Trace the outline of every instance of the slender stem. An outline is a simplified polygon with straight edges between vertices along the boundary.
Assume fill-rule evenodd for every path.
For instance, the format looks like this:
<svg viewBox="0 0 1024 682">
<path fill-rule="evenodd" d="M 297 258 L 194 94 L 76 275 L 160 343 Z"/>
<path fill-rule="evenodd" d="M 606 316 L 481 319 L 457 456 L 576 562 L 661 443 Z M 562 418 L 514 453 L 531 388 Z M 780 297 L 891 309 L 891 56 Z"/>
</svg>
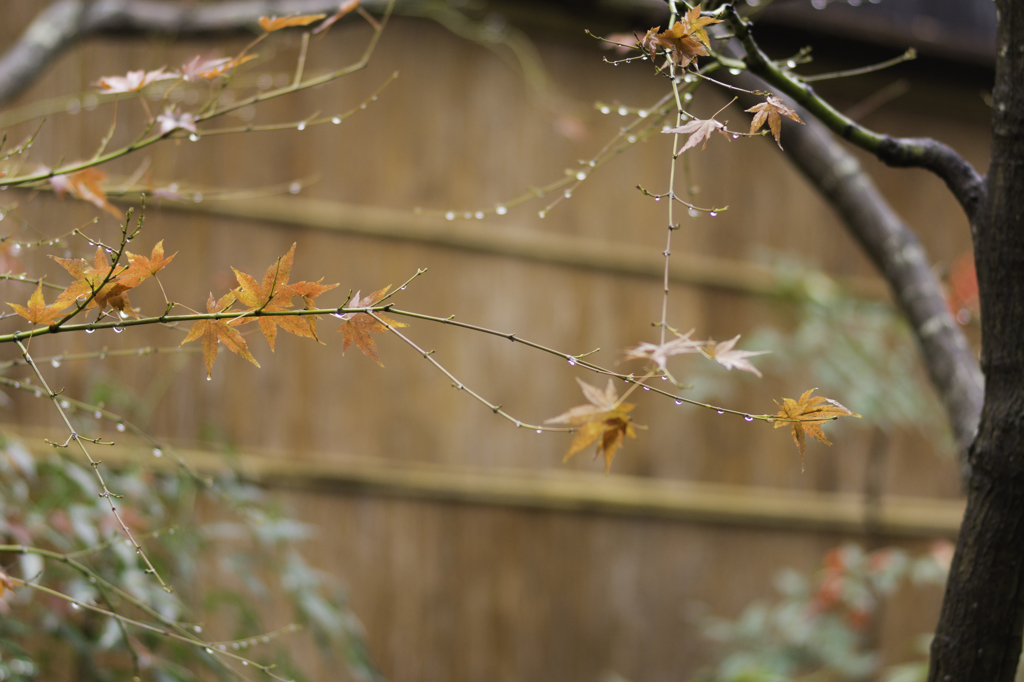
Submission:
<svg viewBox="0 0 1024 682">
<path fill-rule="evenodd" d="M 70 433 L 68 442 L 72 441 L 76 442 L 92 468 L 100 484 L 102 491 L 99 495 L 107 500 L 109 507 L 124 533 L 146 566 L 146 572 L 153 575 L 163 590 L 171 593 L 174 589 L 165 582 L 148 557 L 117 510 L 114 500 L 123 496 L 113 494 L 108 487 L 100 468 L 100 462 L 93 458 L 86 447 L 84 438 L 80 436 L 72 425 L 58 398 L 58 394 L 51 390 L 44 377 L 25 346 L 19 338 L 15 340 L 25 360 L 33 370 L 42 387 L 46 391 Z"/>
</svg>

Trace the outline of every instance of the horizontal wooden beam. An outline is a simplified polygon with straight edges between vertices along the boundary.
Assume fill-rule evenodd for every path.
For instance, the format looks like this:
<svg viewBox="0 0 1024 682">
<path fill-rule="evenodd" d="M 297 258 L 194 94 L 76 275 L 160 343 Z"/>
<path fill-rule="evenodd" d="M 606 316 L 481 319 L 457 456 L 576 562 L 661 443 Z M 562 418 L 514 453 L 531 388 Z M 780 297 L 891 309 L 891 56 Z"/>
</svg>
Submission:
<svg viewBox="0 0 1024 682">
<path fill-rule="evenodd" d="M 664 272 L 664 258 L 658 251 L 633 245 L 575 237 L 551 232 L 516 229 L 485 229 L 473 222 L 444 220 L 395 210 L 358 206 L 312 199 L 276 197 L 260 197 L 243 201 L 163 202 L 162 207 L 172 210 L 318 229 L 371 238 L 395 240 L 623 275 L 660 279 Z M 747 262 L 685 253 L 673 253 L 670 274 L 671 281 L 683 284 L 744 294 L 792 298 L 807 294 L 785 286 L 770 268 Z M 839 287 L 857 298 L 886 299 L 889 291 L 879 278 L 858 277 L 837 280 Z M 820 277 L 814 285 L 820 288 Z"/>
<path fill-rule="evenodd" d="M 147 449 L 125 446 L 96 447 L 95 456 L 114 467 L 136 464 L 167 470 L 179 466 L 176 457 L 203 473 L 222 472 L 231 468 L 245 478 L 272 488 L 315 489 L 340 493 L 574 513 L 608 515 L 714 525 L 913 538 L 956 537 L 965 504 L 962 500 L 887 497 L 871 508 L 859 495 L 734 486 L 559 470 L 546 471 L 469 469 L 438 465 L 325 455 L 321 458 L 300 460 L 283 453 L 279 456 L 248 454 L 227 456 L 207 450 L 180 449 L 156 459 Z M 30 450 L 42 457 L 54 453 L 39 434 L 25 440 Z"/>
</svg>

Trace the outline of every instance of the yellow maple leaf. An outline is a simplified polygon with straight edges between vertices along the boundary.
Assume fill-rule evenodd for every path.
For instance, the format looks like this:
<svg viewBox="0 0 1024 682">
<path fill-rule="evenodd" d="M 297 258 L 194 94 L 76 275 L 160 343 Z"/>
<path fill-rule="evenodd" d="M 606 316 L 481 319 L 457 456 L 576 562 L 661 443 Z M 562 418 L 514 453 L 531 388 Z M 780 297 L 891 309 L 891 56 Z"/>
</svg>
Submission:
<svg viewBox="0 0 1024 682">
<path fill-rule="evenodd" d="M 42 282 L 28 300 L 27 308 L 17 304 L 8 303 L 18 315 L 35 324 L 53 325 L 63 315 L 62 311 L 69 307 L 75 301 L 60 297 L 52 304 L 46 306 L 42 290 Z"/>
<path fill-rule="evenodd" d="M 832 445 L 822 431 L 823 423 L 845 416 L 863 418 L 858 414 L 854 413 L 836 401 L 822 396 L 811 396 L 815 389 L 810 389 L 802 394 L 799 400 L 784 398 L 777 416 L 781 421 L 775 421 L 774 428 L 791 425 L 791 433 L 800 453 L 802 470 L 804 459 L 804 453 L 807 435 L 828 445 Z"/>
<path fill-rule="evenodd" d="M 612 379 L 608 380 L 607 387 L 603 390 L 577 379 L 584 394 L 590 404 L 577 406 L 560 415 L 547 420 L 546 423 L 559 424 L 567 424 L 575 429 L 575 437 L 563 461 L 597 441 L 596 457 L 604 454 L 606 472 L 609 470 L 616 451 L 623 443 L 625 436 L 635 439 L 636 435 L 634 425 L 629 415 L 636 405 L 621 402 L 614 387 Z"/>
</svg>

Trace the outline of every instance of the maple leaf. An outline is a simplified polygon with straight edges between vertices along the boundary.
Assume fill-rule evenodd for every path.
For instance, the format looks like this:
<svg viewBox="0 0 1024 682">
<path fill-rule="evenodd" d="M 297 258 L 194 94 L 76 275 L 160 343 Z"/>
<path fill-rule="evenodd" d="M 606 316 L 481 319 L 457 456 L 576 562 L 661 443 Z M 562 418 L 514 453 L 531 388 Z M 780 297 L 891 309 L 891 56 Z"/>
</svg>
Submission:
<svg viewBox="0 0 1024 682">
<path fill-rule="evenodd" d="M 156 70 L 147 72 L 143 70 L 130 71 L 124 76 L 106 76 L 99 79 L 96 84 L 104 94 L 108 94 L 140 91 L 151 83 L 162 80 L 180 78 L 180 74 L 173 72 L 165 72 L 165 66 Z"/>
<path fill-rule="evenodd" d="M 338 331 L 343 334 L 343 354 L 353 342 L 360 351 L 383 367 L 377 351 L 376 345 L 370 334 L 386 332 L 387 326 L 404 327 L 408 325 L 389 318 L 379 312 L 375 312 L 377 319 L 367 313 L 347 313 L 341 316 L 343 322 Z M 371 307 L 385 297 L 390 288 L 389 285 L 362 298 L 358 290 L 346 308 L 358 308 Z"/>
<path fill-rule="evenodd" d="M 343 17 L 356 9 L 360 5 L 360 0 L 347 0 L 342 2 L 336 13 L 327 19 L 312 32 L 318 34 L 323 31 L 327 30 L 333 24 Z"/>
<path fill-rule="evenodd" d="M 734 346 L 741 336 L 738 335 L 732 339 L 718 343 L 709 340 L 705 346 L 704 351 L 709 357 L 730 370 L 734 368 L 754 374 L 759 377 L 763 376 L 761 372 L 745 358 L 769 353 L 771 351 L 756 351 L 734 350 Z"/>
<path fill-rule="evenodd" d="M 258 21 L 259 26 L 269 33 L 289 27 L 300 26 L 306 26 L 327 16 L 321 12 L 321 14 L 292 16 L 283 17 L 279 18 L 275 16 L 271 17 L 260 17 Z"/>
<path fill-rule="evenodd" d="M 125 314 L 137 317 L 127 297 L 127 291 L 138 283 L 129 280 L 121 281 L 119 277 L 129 269 L 124 266 L 114 267 L 110 265 L 102 248 L 98 246 L 92 265 L 83 259 L 68 259 L 50 256 L 74 277 L 76 281 L 63 292 L 58 299 L 59 303 L 66 300 L 70 303 L 80 298 L 94 295 L 85 308 L 98 307 L 101 313 L 108 306 Z"/>
<path fill-rule="evenodd" d="M 654 41 L 656 45 L 667 50 L 674 63 L 681 68 L 685 68 L 698 56 L 707 56 L 709 53 L 703 44 L 691 35 L 691 29 L 686 23 L 676 22 L 672 27 L 656 35 Z"/>
<path fill-rule="evenodd" d="M 793 109 L 785 105 L 779 98 L 769 95 L 764 102 L 747 109 L 746 112 L 755 114 L 751 124 L 750 133 L 754 133 L 760 129 L 767 120 L 771 132 L 781 150 L 781 116 L 785 116 L 798 123 L 803 124 L 802 120 Z"/>
<path fill-rule="evenodd" d="M 668 357 L 675 355 L 700 352 L 704 344 L 689 338 L 693 331 L 683 335 L 677 334 L 677 338 L 661 344 L 654 344 L 647 342 L 640 343 L 637 347 L 627 350 L 625 359 L 648 359 L 654 362 L 663 372 L 668 373 L 666 366 Z"/>
<path fill-rule="evenodd" d="M 316 282 L 298 282 L 289 286 L 294 294 L 302 297 L 305 309 L 310 310 L 316 307 L 314 300 L 315 298 L 325 292 L 336 288 L 339 284 L 327 285 L 321 284 L 322 278 Z M 314 339 L 321 343 L 316 333 L 316 316 L 310 316 L 303 319 L 308 323 L 309 329 Z"/>
<path fill-rule="evenodd" d="M 53 325 L 62 315 L 62 311 L 69 307 L 73 302 L 59 297 L 56 302 L 48 306 L 46 306 L 42 290 L 42 283 L 40 283 L 34 293 L 29 297 L 27 309 L 17 304 L 9 303 L 7 304 L 14 309 L 17 314 L 34 324 Z"/>
<path fill-rule="evenodd" d="M 204 59 L 200 56 L 195 57 L 181 67 L 181 76 L 187 83 L 199 79 L 211 80 L 220 76 L 228 71 L 257 57 L 259 55 L 245 55 L 234 58 Z"/>
<path fill-rule="evenodd" d="M 50 178 L 51 186 L 59 197 L 69 194 L 75 197 L 91 203 L 99 208 L 107 211 L 120 221 L 125 216 L 108 201 L 106 193 L 101 184 L 108 177 L 104 172 L 94 167 L 64 175 L 55 175 Z"/>
<path fill-rule="evenodd" d="M 689 28 L 690 35 L 704 45 L 710 48 L 710 43 L 709 36 L 703 27 L 718 23 L 722 23 L 722 20 L 701 16 L 701 5 L 699 4 L 683 15 L 685 23 Z"/>
<path fill-rule="evenodd" d="M 301 282 L 289 285 L 289 280 L 296 247 L 294 242 L 289 251 L 266 270 L 262 283 L 259 283 L 250 275 L 233 268 L 240 286 L 235 291 L 237 300 L 252 310 L 269 311 L 287 310 L 292 307 L 292 297 L 301 296 L 307 301 L 307 308 L 311 308 L 312 298 L 332 289 L 339 285 L 323 285 L 319 283 Z M 262 316 L 257 318 L 251 317 L 243 317 L 231 323 L 235 325 L 248 323 L 256 319 L 273 352 L 278 328 L 299 336 L 318 340 L 312 322 L 300 316 Z"/>
<path fill-rule="evenodd" d="M 196 322 L 180 345 L 196 340 L 201 338 L 203 356 L 208 378 L 211 378 L 212 368 L 217 355 L 219 343 L 223 343 L 229 350 L 251 362 L 259 368 L 259 364 L 251 354 L 244 339 L 238 330 L 228 324 L 228 320 L 220 319 L 200 320 Z M 235 292 L 231 291 L 216 301 L 210 292 L 206 308 L 209 313 L 225 312 L 230 309 L 235 300 Z"/>
<path fill-rule="evenodd" d="M 171 262 L 178 253 L 173 254 L 169 257 L 164 258 L 163 240 L 160 240 L 153 248 L 149 257 L 126 252 L 130 266 L 118 278 L 119 283 L 130 288 L 136 286 L 150 276 L 154 276 Z"/>
<path fill-rule="evenodd" d="M 717 132 L 727 139 L 729 138 L 726 126 L 713 118 L 705 120 L 694 118 L 684 125 L 664 129 L 662 133 L 683 134 L 689 134 L 690 136 L 687 141 L 676 154 L 680 154 L 694 147 L 703 140 L 704 144 L 701 148 L 705 147 L 712 133 Z"/>
<path fill-rule="evenodd" d="M 802 394 L 798 401 L 785 397 L 776 417 L 787 421 L 777 421 L 774 425 L 775 429 L 787 425 L 791 426 L 791 432 L 801 457 L 801 466 L 803 470 L 805 444 L 807 435 L 828 445 L 832 445 L 822 431 L 823 422 L 845 416 L 863 418 L 858 414 L 854 413 L 836 401 L 822 396 L 811 396 L 815 389 L 810 389 Z"/>
<path fill-rule="evenodd" d="M 577 378 L 584 395 L 590 404 L 579 405 L 558 416 L 546 420 L 546 423 L 559 424 L 567 424 L 575 429 L 575 437 L 562 461 L 566 461 L 573 455 L 597 441 L 596 457 L 604 454 L 606 472 L 609 470 L 616 451 L 623 443 L 625 436 L 636 438 L 634 426 L 629 414 L 634 409 L 635 405 L 619 401 L 613 382 L 610 378 L 604 391 Z"/>
<path fill-rule="evenodd" d="M 186 112 L 179 113 L 176 107 L 166 107 L 163 113 L 157 116 L 156 120 L 160 125 L 160 134 L 164 135 L 176 129 L 182 129 L 193 133 L 197 132 L 194 116 Z"/>
</svg>

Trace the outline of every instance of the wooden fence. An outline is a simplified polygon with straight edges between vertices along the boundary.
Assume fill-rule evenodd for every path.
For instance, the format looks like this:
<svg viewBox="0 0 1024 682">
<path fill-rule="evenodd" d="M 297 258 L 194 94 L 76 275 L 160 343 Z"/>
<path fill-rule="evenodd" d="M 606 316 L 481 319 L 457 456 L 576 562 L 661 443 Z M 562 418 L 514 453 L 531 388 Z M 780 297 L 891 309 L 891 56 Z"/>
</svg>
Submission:
<svg viewBox="0 0 1024 682">
<path fill-rule="evenodd" d="M 240 468 L 281 492 L 302 519 L 323 527 L 309 550 L 316 565 L 344 579 L 382 670 L 393 680 L 598 680 L 610 670 L 642 682 L 684 679 L 712 657 L 696 623 L 701 615 L 733 616 L 754 598 L 771 599 L 773 576 L 784 567 L 813 570 L 826 550 L 846 540 L 895 542 L 917 550 L 934 538 L 955 536 L 960 509 L 957 467 L 913 431 L 889 432 L 881 461 L 871 427 L 831 424 L 834 446 L 809 445 L 805 472 L 786 432 L 643 395 L 635 418 L 650 428 L 624 447 L 607 477 L 586 454 L 560 464 L 569 438 L 517 428 L 483 408 L 395 338 L 379 341 L 384 370 L 350 348 L 325 324 L 324 347 L 281 337 L 275 355 L 252 339 L 262 370 L 224 352 L 207 382 L 198 357 L 110 360 L 53 369 L 54 381 L 78 395 L 117 385 L 113 406 L 206 468 L 218 466 L 207 449 L 210 437 L 244 452 Z M 401 76 L 366 108 L 340 125 L 166 143 L 145 155 L 156 186 L 176 185 L 192 201 L 150 204 L 140 250 L 161 239 L 178 257 L 164 278 L 170 297 L 196 306 L 233 285 L 232 266 L 257 275 L 297 241 L 294 279 L 319 279 L 366 293 L 429 269 L 395 300 L 400 307 L 497 329 L 577 356 L 600 347 L 594 361 L 613 366 L 624 349 L 651 338 L 651 322 L 659 317 L 666 208 L 632 188 L 667 186 L 667 136 L 654 135 L 599 169 L 542 219 L 545 198 L 478 221 L 461 215 L 492 209 L 532 188 L 577 171 L 627 121 L 616 109 L 647 107 L 662 95 L 663 83 L 646 68 L 603 65 L 600 51 L 576 40 L 560 45 L 550 32 L 536 40 L 559 97 L 543 99 L 497 55 L 426 20 L 398 18 L 389 28 L 369 69 L 336 84 L 259 107 L 254 122 L 290 121 L 356 108 L 397 69 Z M 670 321 L 701 336 L 724 339 L 765 326 L 790 329 L 801 315 L 784 273 L 756 259 L 759 251 L 796 252 L 856 297 L 884 302 L 887 292 L 827 207 L 766 140 L 714 140 L 689 158 L 700 205 L 730 205 L 716 217 L 684 218 L 673 246 Z M 573 377 L 600 379 L 518 344 L 438 324 L 414 322 L 407 332 L 466 384 L 526 422 L 537 423 L 582 401 Z M 109 125 L 110 108 L 88 109 L 90 84 L 102 75 L 183 63 L 206 45 L 95 41 L 74 48 L 4 115 L 40 100 L 79 113 L 58 115 L 32 150 L 39 164 L 90 154 Z M 965 222 L 939 181 L 922 172 L 886 170 L 865 159 L 883 190 L 941 263 L 970 247 Z M 873 113 L 866 123 L 891 133 L 939 136 L 975 160 L 985 156 L 987 114 L 933 112 L 925 90 Z M 775 412 L 772 400 L 817 385 L 813 376 L 736 376 L 693 361 L 678 370 L 743 412 Z M 887 609 L 881 633 L 886 661 L 912 657 L 911 638 L 933 626 L 940 594 L 923 590 Z M 61 234 L 93 217 L 90 206 L 45 196 L 19 197 L 25 222 L 50 234 Z M 354 22 L 313 43 L 307 68 L 311 73 L 352 60 L 369 34 Z M 75 350 L 179 344 L 180 331 L 158 329 L 118 336 L 102 333 L 72 341 Z M 284 34 L 269 43 L 249 75 L 274 79 L 294 66 L 298 37 Z M 18 400 L 6 418 L 22 433 L 56 424 L 37 404 Z M 120 103 L 114 146 L 140 118 L 131 101 Z M 0 29 L 7 45 L 33 14 L 26 3 Z M 882 488 L 865 502 L 868 463 L 883 462 Z M 144 161 L 137 156 L 109 165 L 111 177 L 131 177 Z M 64 353 L 64 339 L 39 338 L 35 353 Z M 132 302 L 151 312 L 163 307 L 158 294 L 141 292 Z M 458 220 L 416 215 L 416 207 L 458 214 Z M 259 189 L 302 184 L 298 197 Z M 239 200 L 216 199 L 219 189 L 255 194 Z M 820 386 L 845 403 L 843 385 Z M 4 301 L 26 295 L 8 282 Z M 713 112 L 722 105 L 713 97 L 696 108 Z M 805 293 L 828 285 L 799 279 Z M 746 116 L 735 110 L 726 116 L 739 128 Z M 125 449 L 103 459 L 138 456 Z"/>
</svg>

